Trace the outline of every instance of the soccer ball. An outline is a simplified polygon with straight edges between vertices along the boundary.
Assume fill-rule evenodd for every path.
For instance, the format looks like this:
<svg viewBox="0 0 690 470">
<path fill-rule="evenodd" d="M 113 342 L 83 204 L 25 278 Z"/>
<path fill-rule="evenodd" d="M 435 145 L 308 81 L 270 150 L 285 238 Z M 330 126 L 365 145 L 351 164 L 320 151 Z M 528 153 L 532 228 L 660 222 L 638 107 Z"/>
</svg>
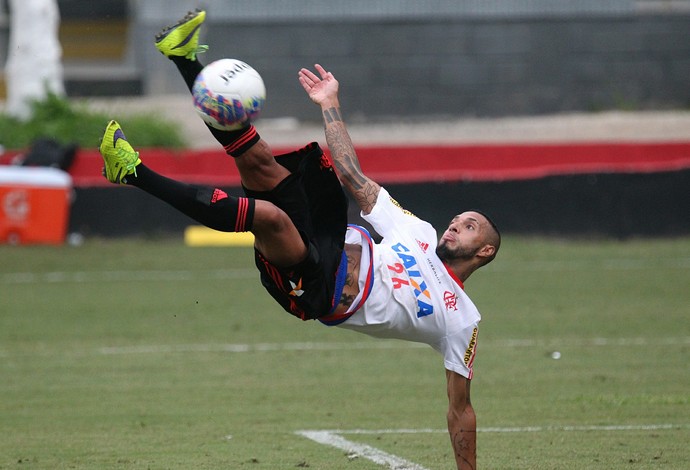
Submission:
<svg viewBox="0 0 690 470">
<path fill-rule="evenodd" d="M 196 110 L 205 123 L 218 130 L 236 130 L 245 126 L 250 122 L 257 118 L 265 102 L 266 93 L 263 81 L 259 73 L 246 63 L 235 59 L 222 59 L 211 63 L 204 67 L 195 80 L 192 91 L 194 105 Z"/>
</svg>

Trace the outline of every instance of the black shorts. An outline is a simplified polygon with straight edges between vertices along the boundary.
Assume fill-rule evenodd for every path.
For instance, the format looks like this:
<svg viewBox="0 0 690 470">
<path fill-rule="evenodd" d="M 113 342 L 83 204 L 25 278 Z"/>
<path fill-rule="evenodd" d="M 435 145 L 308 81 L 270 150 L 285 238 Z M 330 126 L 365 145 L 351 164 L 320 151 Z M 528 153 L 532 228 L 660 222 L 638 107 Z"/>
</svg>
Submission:
<svg viewBox="0 0 690 470">
<path fill-rule="evenodd" d="M 258 192 L 245 189 L 246 196 L 271 202 L 286 212 L 297 228 L 308 248 L 307 258 L 296 266 L 281 268 L 274 266 L 255 249 L 255 263 L 261 274 L 261 283 L 275 300 L 288 312 L 303 320 L 315 319 L 329 314 L 335 305 L 333 300 L 337 272 L 346 261 L 343 253 L 345 235 L 347 228 L 348 200 L 330 162 L 316 142 L 312 143 L 300 150 L 275 157 L 276 161 L 292 173 L 270 192 Z"/>
</svg>

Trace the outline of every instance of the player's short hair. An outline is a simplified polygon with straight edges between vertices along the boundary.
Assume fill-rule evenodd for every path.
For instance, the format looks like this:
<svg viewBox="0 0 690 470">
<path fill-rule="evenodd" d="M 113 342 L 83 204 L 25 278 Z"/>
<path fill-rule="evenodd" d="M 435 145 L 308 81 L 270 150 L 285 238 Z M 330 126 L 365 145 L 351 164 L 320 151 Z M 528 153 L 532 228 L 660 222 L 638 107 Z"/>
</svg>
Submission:
<svg viewBox="0 0 690 470">
<path fill-rule="evenodd" d="M 485 212 L 480 210 L 474 209 L 469 209 L 483 216 L 487 220 L 489 224 L 492 229 L 492 233 L 487 237 L 487 242 L 496 248 L 492 256 L 487 258 L 486 262 L 482 266 L 487 264 L 493 260 L 498 252 L 500 247 L 501 241 L 501 234 L 496 224 L 490 216 Z"/>
</svg>

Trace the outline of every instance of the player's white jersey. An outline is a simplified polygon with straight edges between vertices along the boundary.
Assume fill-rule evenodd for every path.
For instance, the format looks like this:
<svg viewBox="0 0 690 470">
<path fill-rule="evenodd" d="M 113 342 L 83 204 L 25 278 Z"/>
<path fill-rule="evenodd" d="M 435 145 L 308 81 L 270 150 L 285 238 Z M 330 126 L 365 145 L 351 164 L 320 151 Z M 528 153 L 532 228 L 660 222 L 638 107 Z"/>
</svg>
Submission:
<svg viewBox="0 0 690 470">
<path fill-rule="evenodd" d="M 368 253 L 365 237 L 357 230 L 348 230 L 347 242 L 361 244 L 363 249 L 359 281 L 360 292 L 370 291 L 362 307 L 340 326 L 378 337 L 401 339 L 428 344 L 444 356 L 445 367 L 468 378 L 472 378 L 472 366 L 476 349 L 477 329 L 481 317 L 476 307 L 464 292 L 462 283 L 435 254 L 437 243 L 437 233 L 431 225 L 401 208 L 382 187 L 376 204 L 370 214 L 362 216 L 383 238 L 380 244 L 373 245 L 373 253 Z M 373 288 L 366 285 L 367 275 L 373 276 Z"/>
</svg>

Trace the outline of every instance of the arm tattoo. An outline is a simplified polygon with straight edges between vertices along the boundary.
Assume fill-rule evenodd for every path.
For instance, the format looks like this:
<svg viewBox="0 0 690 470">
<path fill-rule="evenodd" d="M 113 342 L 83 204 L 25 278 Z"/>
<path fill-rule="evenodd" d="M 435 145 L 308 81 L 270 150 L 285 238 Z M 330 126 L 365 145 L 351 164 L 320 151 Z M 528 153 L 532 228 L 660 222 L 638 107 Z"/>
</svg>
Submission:
<svg viewBox="0 0 690 470">
<path fill-rule="evenodd" d="M 345 285 L 351 287 L 355 285 L 355 279 L 354 272 L 358 270 L 359 261 L 353 256 L 347 256 L 348 264 L 348 270 L 345 281 Z"/>
<path fill-rule="evenodd" d="M 349 307 L 351 305 L 355 298 L 355 297 L 356 296 L 343 293 L 341 296 L 339 303 L 340 305 L 344 305 Z"/>
<path fill-rule="evenodd" d="M 338 121 L 342 122 L 342 118 L 341 117 L 338 109 L 334 107 L 323 111 L 324 120 L 326 124 L 329 124 Z"/>
<path fill-rule="evenodd" d="M 363 174 L 351 140 L 348 134 L 338 108 L 333 107 L 323 111 L 326 139 L 337 170 L 342 182 L 351 193 L 360 207 L 366 212 L 370 212 L 376 202 L 379 190 L 379 186 Z"/>
</svg>

